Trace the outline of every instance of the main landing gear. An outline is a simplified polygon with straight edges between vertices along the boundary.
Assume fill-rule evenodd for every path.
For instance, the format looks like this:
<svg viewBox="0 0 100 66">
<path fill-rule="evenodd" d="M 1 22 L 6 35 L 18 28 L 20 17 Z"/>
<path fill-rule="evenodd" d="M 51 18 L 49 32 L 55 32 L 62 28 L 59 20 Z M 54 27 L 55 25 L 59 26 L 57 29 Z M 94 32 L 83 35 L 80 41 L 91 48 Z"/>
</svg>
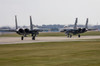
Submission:
<svg viewBox="0 0 100 66">
<path fill-rule="evenodd" d="M 24 36 L 21 36 L 21 40 L 24 40 Z M 35 40 L 35 36 L 32 36 L 32 40 Z"/>
<path fill-rule="evenodd" d="M 78 37 L 80 38 L 81 37 L 79 33 Z"/>
<path fill-rule="evenodd" d="M 32 40 L 35 40 L 36 34 L 32 34 Z M 21 40 L 24 40 L 24 37 L 26 36 L 22 35 L 21 38 Z"/>
<path fill-rule="evenodd" d="M 69 38 L 70 37 L 71 39 L 72 35 L 70 34 L 68 34 L 67 37 Z"/>
<path fill-rule="evenodd" d="M 21 40 L 24 40 L 24 36 L 23 37 L 22 35 Z"/>
<path fill-rule="evenodd" d="M 32 34 L 32 40 L 35 40 L 36 34 Z"/>
<path fill-rule="evenodd" d="M 35 40 L 35 36 L 32 36 L 32 40 Z"/>
</svg>

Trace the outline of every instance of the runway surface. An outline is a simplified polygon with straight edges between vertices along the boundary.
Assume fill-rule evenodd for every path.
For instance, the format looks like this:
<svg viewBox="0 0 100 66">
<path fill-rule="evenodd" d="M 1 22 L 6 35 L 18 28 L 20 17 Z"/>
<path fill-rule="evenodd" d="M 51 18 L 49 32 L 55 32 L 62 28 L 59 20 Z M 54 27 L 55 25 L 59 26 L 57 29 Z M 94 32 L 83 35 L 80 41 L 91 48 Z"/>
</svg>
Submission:
<svg viewBox="0 0 100 66">
<path fill-rule="evenodd" d="M 100 36 L 82 36 L 81 38 L 75 37 L 70 38 L 64 37 L 36 37 L 36 40 L 32 40 L 31 37 L 25 37 L 24 40 L 20 40 L 20 37 L 0 37 L 0 44 L 13 44 L 26 43 L 30 43 L 43 42 L 55 42 L 68 41 L 89 41 L 86 39 L 100 39 Z"/>
</svg>

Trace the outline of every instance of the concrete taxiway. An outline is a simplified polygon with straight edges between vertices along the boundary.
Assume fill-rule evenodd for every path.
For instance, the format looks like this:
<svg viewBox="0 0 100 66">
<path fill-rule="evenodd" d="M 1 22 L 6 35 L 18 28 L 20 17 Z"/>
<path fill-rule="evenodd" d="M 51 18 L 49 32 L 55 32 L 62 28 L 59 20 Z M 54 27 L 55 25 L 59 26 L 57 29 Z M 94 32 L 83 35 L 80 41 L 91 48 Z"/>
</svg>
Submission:
<svg viewBox="0 0 100 66">
<path fill-rule="evenodd" d="M 55 42 L 68 41 L 87 41 L 87 39 L 100 39 L 100 36 L 82 36 L 81 38 L 75 37 L 70 38 L 64 37 L 36 37 L 36 40 L 32 40 L 31 37 L 25 37 L 25 39 L 24 40 L 20 40 L 20 37 L 0 37 L 0 44 L 15 44 L 26 43 L 30 43 L 43 42 Z"/>
</svg>

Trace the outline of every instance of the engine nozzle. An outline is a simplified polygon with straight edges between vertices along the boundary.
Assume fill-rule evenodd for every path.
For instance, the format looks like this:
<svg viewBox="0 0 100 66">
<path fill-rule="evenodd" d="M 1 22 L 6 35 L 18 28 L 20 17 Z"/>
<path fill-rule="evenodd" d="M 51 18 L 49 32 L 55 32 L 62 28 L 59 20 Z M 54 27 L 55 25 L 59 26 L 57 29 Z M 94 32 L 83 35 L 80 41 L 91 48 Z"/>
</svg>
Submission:
<svg viewBox="0 0 100 66">
<path fill-rule="evenodd" d="M 25 31 L 24 29 L 25 33 L 29 33 L 30 32 L 29 29 L 25 29 Z"/>
<path fill-rule="evenodd" d="M 24 33 L 24 30 L 21 28 L 17 30 L 17 33 L 21 35 L 25 34 Z"/>
</svg>

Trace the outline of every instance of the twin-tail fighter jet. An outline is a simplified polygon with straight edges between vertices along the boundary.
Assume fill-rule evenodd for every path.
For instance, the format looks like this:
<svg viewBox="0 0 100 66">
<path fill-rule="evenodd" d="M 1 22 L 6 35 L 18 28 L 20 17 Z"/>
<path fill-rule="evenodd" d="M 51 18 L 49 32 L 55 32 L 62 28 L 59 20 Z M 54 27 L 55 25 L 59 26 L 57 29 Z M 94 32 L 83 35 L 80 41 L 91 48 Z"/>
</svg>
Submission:
<svg viewBox="0 0 100 66">
<path fill-rule="evenodd" d="M 19 28 L 17 22 L 17 16 L 15 16 L 15 21 L 16 29 L 14 30 L 0 30 L 2 32 L 15 32 L 20 35 L 21 35 L 21 40 L 24 40 L 24 36 L 25 37 L 30 34 L 31 34 L 32 38 L 32 40 L 35 40 L 36 35 L 38 35 L 40 31 L 43 31 L 40 29 L 33 29 L 32 18 L 30 15 L 30 29 L 26 28 Z"/>
<path fill-rule="evenodd" d="M 73 34 L 74 35 L 78 34 L 78 37 L 80 37 L 80 33 L 83 33 L 87 31 L 88 29 L 88 17 L 86 20 L 86 24 L 84 28 L 77 28 L 77 26 L 78 18 L 76 18 L 74 26 L 72 29 L 65 29 L 61 30 L 61 32 L 65 32 L 66 35 L 71 38 Z"/>
</svg>

